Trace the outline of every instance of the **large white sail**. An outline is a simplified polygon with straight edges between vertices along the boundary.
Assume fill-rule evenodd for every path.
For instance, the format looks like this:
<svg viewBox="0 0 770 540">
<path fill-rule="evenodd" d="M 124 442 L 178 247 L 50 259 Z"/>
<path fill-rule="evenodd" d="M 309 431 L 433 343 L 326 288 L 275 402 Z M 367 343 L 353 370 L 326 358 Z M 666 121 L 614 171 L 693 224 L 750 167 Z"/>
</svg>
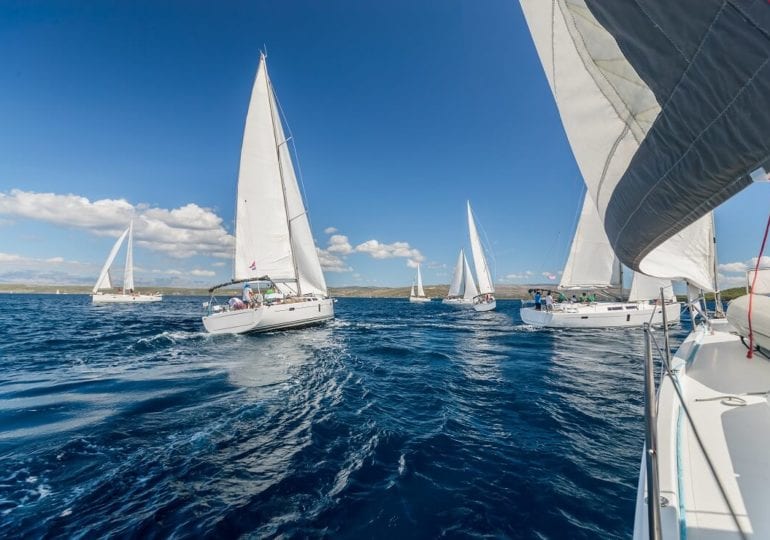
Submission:
<svg viewBox="0 0 770 540">
<path fill-rule="evenodd" d="M 467 300 L 474 299 L 479 293 L 477 289 L 473 275 L 468 260 L 463 253 L 463 298 Z"/>
<path fill-rule="evenodd" d="M 584 199 L 580 216 L 567 261 L 564 268 L 559 288 L 567 289 L 574 288 L 600 288 L 620 285 L 620 278 L 619 263 L 609 242 L 595 205 L 587 192 Z"/>
<path fill-rule="evenodd" d="M 296 278 L 292 257 L 286 206 L 278 157 L 278 143 L 274 129 L 269 82 L 264 58 L 262 56 L 254 83 L 245 124 L 238 180 L 235 237 L 234 279 L 256 278 L 267 275 L 276 280 Z"/>
<path fill-rule="evenodd" d="M 417 295 L 421 297 L 425 297 L 425 292 L 424 292 L 422 279 L 420 266 L 418 263 L 417 268 Z"/>
<path fill-rule="evenodd" d="M 521 0 L 521 4 L 575 158 L 615 253 L 627 266 L 653 276 L 682 278 L 707 291 L 713 288 L 703 251 L 689 251 L 687 245 L 708 231 L 696 220 L 751 182 L 768 163 L 766 146 L 741 144 L 748 135 L 733 135 L 750 128 L 754 140 L 765 140 L 770 116 L 764 111 L 748 120 L 740 112 L 738 101 L 764 95 L 766 62 L 767 38 L 756 21 L 764 11 L 756 9 L 749 15 L 719 2 L 697 3 L 698 17 L 691 17 L 683 6 L 673 11 L 666 2 L 648 6 L 654 14 L 633 3 L 580 0 Z M 672 25 L 676 17 L 687 22 L 688 53 L 666 36 L 683 29 Z M 721 85 L 718 69 L 719 58 L 730 58 L 732 86 Z M 693 67 L 690 63 L 695 56 L 705 64 Z M 647 50 L 638 43 L 657 43 Z M 732 26 L 746 29 L 742 32 L 731 30 Z M 758 55 L 743 54 L 750 49 Z"/>
<path fill-rule="evenodd" d="M 463 282 L 463 262 L 464 256 L 462 248 L 458 255 L 458 256 L 453 275 L 452 281 L 449 288 L 447 297 L 456 297 L 461 295 Z"/>
<path fill-rule="evenodd" d="M 648 276 L 641 273 L 635 272 L 633 276 L 632 283 L 628 299 L 631 302 L 652 300 L 656 300 L 660 298 L 661 288 L 664 289 L 664 296 L 665 300 L 675 300 L 675 296 L 673 292 L 672 281 Z"/>
<path fill-rule="evenodd" d="M 128 231 L 128 237 L 124 271 L 123 288 L 124 292 L 134 290 L 133 254 L 133 219 L 130 223 Z"/>
<path fill-rule="evenodd" d="M 309 221 L 297 180 L 288 143 L 280 119 L 280 110 L 271 85 L 268 80 L 270 87 L 270 99 L 273 112 L 273 120 L 277 143 L 280 162 L 280 170 L 284 184 L 286 204 L 285 210 L 287 214 L 291 240 L 291 250 L 299 282 L 299 293 L 304 294 L 316 294 L 327 295 L 327 290 L 325 281 L 310 227 Z"/>
<path fill-rule="evenodd" d="M 479 237 L 469 201 L 467 201 L 467 209 L 468 221 L 471 249 L 478 282 L 479 292 L 481 294 L 493 293 L 494 289 L 488 265 L 486 260 L 481 242 Z"/>
<path fill-rule="evenodd" d="M 102 269 L 99 277 L 91 292 L 95 293 L 101 289 L 108 289 L 113 287 L 109 276 L 109 270 L 123 242 L 128 234 L 129 229 L 126 229 L 117 240 L 113 246 Z"/>
</svg>

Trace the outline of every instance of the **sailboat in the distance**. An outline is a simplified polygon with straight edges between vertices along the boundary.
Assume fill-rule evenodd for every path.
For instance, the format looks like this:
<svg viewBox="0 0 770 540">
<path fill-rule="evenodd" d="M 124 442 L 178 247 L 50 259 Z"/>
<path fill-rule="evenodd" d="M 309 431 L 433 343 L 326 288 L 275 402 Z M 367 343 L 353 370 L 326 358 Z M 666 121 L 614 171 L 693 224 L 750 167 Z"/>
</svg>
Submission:
<svg viewBox="0 0 770 540">
<path fill-rule="evenodd" d="M 442 300 L 442 303 L 458 307 L 473 307 L 473 298 L 479 294 L 467 259 L 464 254 L 464 250 L 461 249 L 456 263 L 452 281 L 446 298 Z"/>
<path fill-rule="evenodd" d="M 134 288 L 133 245 L 133 221 L 131 221 L 128 228 L 124 231 L 114 244 L 102 269 L 99 277 L 92 291 L 92 303 L 141 303 L 162 301 L 162 295 L 158 293 L 148 294 L 136 292 Z M 110 269 L 125 239 L 128 238 L 122 286 L 117 292 L 103 292 L 114 288 L 110 274 Z"/>
<path fill-rule="evenodd" d="M 251 333 L 299 327 L 323 322 L 334 317 L 333 301 L 329 296 L 294 169 L 275 94 L 267 72 L 266 58 L 263 53 L 255 78 L 244 131 L 237 191 L 234 273 L 232 281 L 211 287 L 210 292 L 244 283 L 242 295 L 233 297 L 225 304 L 219 304 L 214 297 L 205 304 L 206 312 L 201 321 L 209 333 Z"/>
<path fill-rule="evenodd" d="M 415 295 L 415 286 L 413 283 L 410 294 L 409 301 L 415 303 L 429 302 L 432 300 L 426 296 L 424 291 L 419 263 L 418 262 L 417 267 L 416 283 L 417 289 Z"/>
<path fill-rule="evenodd" d="M 467 213 L 470 241 L 478 286 L 478 293 L 473 299 L 473 308 L 477 311 L 487 311 L 494 310 L 496 306 L 496 301 L 494 295 L 494 288 L 490 272 L 478 233 L 470 203 L 471 202 L 467 201 Z"/>
</svg>

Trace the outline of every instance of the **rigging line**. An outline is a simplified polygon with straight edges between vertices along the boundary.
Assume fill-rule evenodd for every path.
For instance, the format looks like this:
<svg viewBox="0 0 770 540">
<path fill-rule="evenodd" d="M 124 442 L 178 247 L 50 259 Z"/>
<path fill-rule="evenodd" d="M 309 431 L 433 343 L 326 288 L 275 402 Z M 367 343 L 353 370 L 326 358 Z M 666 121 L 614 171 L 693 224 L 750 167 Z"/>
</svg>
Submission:
<svg viewBox="0 0 770 540">
<path fill-rule="evenodd" d="M 754 343 L 752 325 L 752 308 L 755 286 L 759 271 L 760 266 L 768 235 L 768 231 L 770 231 L 770 215 L 768 215 L 768 219 L 756 264 L 750 290 L 747 316 L 749 331 L 749 345 L 747 354 L 747 358 L 751 359 L 753 356 L 753 347 Z"/>
<path fill-rule="evenodd" d="M 720 478 L 717 473 L 716 468 L 710 456 L 706 450 L 705 445 L 697 428 L 696 428 L 694 420 L 686 404 L 677 380 L 666 357 L 661 355 L 662 362 L 665 367 L 665 373 L 670 379 L 679 401 L 681 407 L 685 414 L 704 458 L 708 465 L 711 474 L 729 511 L 740 536 L 743 540 L 749 540 L 745 532 L 744 532 L 734 508 L 728 496 L 725 488 Z M 661 350 L 654 335 L 651 331 L 649 334 L 657 349 Z"/>
<path fill-rule="evenodd" d="M 288 119 L 282 107 L 276 92 L 273 92 L 273 96 L 278 108 L 279 114 L 283 121 L 288 133 L 288 136 L 286 140 L 287 144 L 290 140 L 295 160 L 294 166 L 295 165 L 300 183 L 305 210 L 309 221 L 309 205 L 304 184 L 303 176 L 298 152 L 292 130 L 289 124 Z"/>
</svg>

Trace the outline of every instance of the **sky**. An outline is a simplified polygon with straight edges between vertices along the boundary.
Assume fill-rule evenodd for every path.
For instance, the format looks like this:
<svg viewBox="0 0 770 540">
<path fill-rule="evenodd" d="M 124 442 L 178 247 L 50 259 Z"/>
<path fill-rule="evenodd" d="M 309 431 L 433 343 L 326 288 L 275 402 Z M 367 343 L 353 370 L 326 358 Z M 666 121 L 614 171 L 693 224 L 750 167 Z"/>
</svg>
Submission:
<svg viewBox="0 0 770 540">
<path fill-rule="evenodd" d="M 207 286 L 231 278 L 236 180 L 245 116 L 261 49 L 267 51 L 270 75 L 294 141 L 313 231 L 329 285 L 404 286 L 411 284 L 419 261 L 426 284 L 448 283 L 459 249 L 469 244 L 464 201 L 471 200 L 497 283 L 544 283 L 557 278 L 566 258 L 580 204 L 582 182 L 518 3 L 509 0 L 291 1 L 67 1 L 3 0 L 0 9 L 0 283 L 93 284 L 112 245 L 133 215 L 136 221 L 134 262 L 137 286 Z M 767 215 L 770 186 L 757 183 L 716 210 L 722 286 L 744 284 L 743 270 L 757 255 Z"/>
</svg>

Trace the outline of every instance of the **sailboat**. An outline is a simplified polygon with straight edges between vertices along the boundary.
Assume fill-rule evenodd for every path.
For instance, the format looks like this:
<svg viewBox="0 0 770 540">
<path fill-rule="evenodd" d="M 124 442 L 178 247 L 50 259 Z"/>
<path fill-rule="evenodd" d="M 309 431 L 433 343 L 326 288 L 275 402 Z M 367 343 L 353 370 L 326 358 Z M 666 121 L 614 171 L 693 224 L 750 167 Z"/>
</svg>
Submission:
<svg viewBox="0 0 770 540">
<path fill-rule="evenodd" d="M 683 0 L 675 2 L 520 1 L 574 155 L 615 253 L 630 269 L 662 279 L 685 280 L 694 329 L 674 353 L 670 351 L 666 331 L 656 336 L 645 325 L 645 445 L 639 477 L 633 538 L 688 539 L 770 538 L 770 406 L 770 362 L 758 355 L 770 346 L 770 299 L 760 287 L 728 304 L 726 319 L 707 313 L 702 293 L 714 289 L 712 251 L 703 248 L 715 240 L 703 238 L 714 208 L 751 184 L 769 180 L 768 138 L 770 131 L 770 7 L 766 2 L 726 2 L 714 0 Z M 653 351 L 661 350 L 662 374 L 656 386 L 653 359 Z"/>
<path fill-rule="evenodd" d="M 474 298 L 479 294 L 467 259 L 464 254 L 464 250 L 461 249 L 458 256 L 448 294 L 446 298 L 442 300 L 442 303 L 460 307 L 472 307 Z"/>
<path fill-rule="evenodd" d="M 475 268 L 478 287 L 478 292 L 473 298 L 473 308 L 477 311 L 487 311 L 494 310 L 496 306 L 496 301 L 494 295 L 494 288 L 482 245 L 478 233 L 470 204 L 467 200 L 467 214 L 471 249 Z"/>
<path fill-rule="evenodd" d="M 663 325 L 663 309 L 666 309 L 666 324 L 674 324 L 680 320 L 681 305 L 676 300 L 671 282 L 650 277 L 640 273 L 634 273 L 631 290 L 627 301 L 612 302 L 608 301 L 578 302 L 566 301 L 554 304 L 551 309 L 543 309 L 539 306 L 521 308 L 520 315 L 526 324 L 541 327 L 598 328 L 638 326 L 648 322 L 655 325 Z M 603 227 L 593 200 L 586 194 L 566 265 L 558 289 L 565 291 L 587 289 L 616 289 L 623 290 L 623 269 L 612 248 Z M 665 288 L 665 302 L 659 302 L 661 288 Z"/>
<path fill-rule="evenodd" d="M 206 312 L 202 319 L 206 331 L 214 334 L 229 333 L 241 334 L 299 327 L 323 322 L 334 318 L 333 301 L 329 296 L 292 162 L 275 95 L 267 70 L 266 57 L 262 54 L 253 87 L 244 132 L 237 189 L 234 266 L 234 275 L 231 281 L 211 287 L 212 299 L 204 305 Z M 225 304 L 219 304 L 214 295 L 219 290 L 238 284 L 254 284 L 256 294 L 232 298 Z"/>
<path fill-rule="evenodd" d="M 128 228 L 124 231 L 114 244 L 102 269 L 99 277 L 92 291 L 92 303 L 140 303 L 161 301 L 163 296 L 159 293 L 149 294 L 139 293 L 134 290 L 133 259 L 133 221 L 131 221 Z M 126 238 L 128 238 L 123 278 L 123 285 L 119 292 L 102 292 L 108 289 L 113 289 L 112 280 L 110 274 L 110 268 Z"/>
<path fill-rule="evenodd" d="M 410 294 L 409 301 L 416 303 L 429 302 L 432 300 L 426 296 L 424 291 L 419 262 L 417 265 L 416 283 L 417 289 L 415 295 L 415 284 L 412 285 Z"/>
</svg>

